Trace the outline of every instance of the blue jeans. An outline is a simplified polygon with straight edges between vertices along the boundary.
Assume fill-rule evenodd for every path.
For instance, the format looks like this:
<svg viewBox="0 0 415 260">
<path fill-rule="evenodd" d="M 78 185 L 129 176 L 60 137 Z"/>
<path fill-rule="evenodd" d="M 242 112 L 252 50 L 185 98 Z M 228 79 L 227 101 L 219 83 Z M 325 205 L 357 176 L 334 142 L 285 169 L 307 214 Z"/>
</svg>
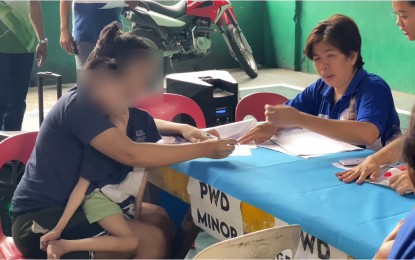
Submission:
<svg viewBox="0 0 415 260">
<path fill-rule="evenodd" d="M 11 54 L 5 53 L 0 53 L 0 130 L 7 131 L 17 131 L 21 130 L 24 115 L 26 108 L 26 98 L 30 82 L 30 78 L 34 59 L 34 53 Z"/>
</svg>

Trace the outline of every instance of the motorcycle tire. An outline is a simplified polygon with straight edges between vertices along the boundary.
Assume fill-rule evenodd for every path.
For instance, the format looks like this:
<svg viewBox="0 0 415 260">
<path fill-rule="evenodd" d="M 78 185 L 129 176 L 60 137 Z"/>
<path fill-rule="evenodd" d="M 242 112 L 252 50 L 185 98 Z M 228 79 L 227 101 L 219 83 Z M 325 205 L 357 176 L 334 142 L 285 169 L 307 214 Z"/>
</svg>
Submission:
<svg viewBox="0 0 415 260">
<path fill-rule="evenodd" d="M 226 31 L 226 35 L 228 39 L 233 55 L 242 68 L 250 78 L 256 78 L 258 74 L 257 64 L 256 63 L 252 53 L 249 50 L 249 46 L 246 46 L 243 40 L 241 35 L 235 27 L 234 25 L 229 25 L 225 29 Z"/>
<path fill-rule="evenodd" d="M 140 29 L 134 29 L 130 32 L 133 34 L 139 37 L 146 43 L 151 47 L 154 48 L 164 50 L 164 47 L 162 43 L 156 36 L 154 32 L 150 30 Z"/>
<path fill-rule="evenodd" d="M 140 29 L 132 29 L 131 33 L 139 37 L 147 44 L 152 48 L 156 49 L 160 49 L 162 51 L 166 50 L 162 43 L 157 37 L 154 32 L 150 30 Z M 163 74 L 165 75 L 173 72 L 173 66 L 170 58 L 164 58 L 163 65 L 164 66 L 163 70 Z"/>
</svg>

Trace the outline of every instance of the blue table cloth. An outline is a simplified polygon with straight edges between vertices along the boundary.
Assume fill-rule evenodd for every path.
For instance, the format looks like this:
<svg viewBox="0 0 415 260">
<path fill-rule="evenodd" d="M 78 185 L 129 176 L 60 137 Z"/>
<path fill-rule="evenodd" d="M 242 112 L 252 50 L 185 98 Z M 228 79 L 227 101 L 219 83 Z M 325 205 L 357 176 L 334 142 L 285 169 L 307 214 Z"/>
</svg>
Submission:
<svg viewBox="0 0 415 260">
<path fill-rule="evenodd" d="M 290 224 L 300 224 L 304 231 L 324 241 L 350 255 L 359 258 L 372 258 L 388 233 L 394 228 L 398 221 L 407 216 L 415 204 L 415 199 L 414 195 L 400 196 L 392 190 L 384 187 L 366 183 L 362 185 L 348 184 L 339 181 L 334 174 L 340 170 L 332 166 L 332 162 L 336 162 L 340 159 L 365 157 L 373 153 L 366 150 L 342 153 L 317 158 L 305 159 L 295 157 L 261 148 L 252 151 L 253 155 L 249 157 L 231 157 L 221 160 L 199 159 L 171 166 L 175 170 L 209 184 L 238 199 L 265 211 Z"/>
</svg>

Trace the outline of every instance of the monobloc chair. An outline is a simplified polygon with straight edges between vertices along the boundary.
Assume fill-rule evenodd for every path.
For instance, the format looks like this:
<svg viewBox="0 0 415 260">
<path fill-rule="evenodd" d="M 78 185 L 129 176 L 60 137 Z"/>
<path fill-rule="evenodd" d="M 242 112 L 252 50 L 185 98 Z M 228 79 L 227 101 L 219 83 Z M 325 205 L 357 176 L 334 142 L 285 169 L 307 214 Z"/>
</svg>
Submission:
<svg viewBox="0 0 415 260">
<path fill-rule="evenodd" d="M 0 168 L 10 161 L 18 161 L 24 164 L 26 164 L 29 159 L 35 144 L 38 132 L 27 132 L 6 139 L 0 142 Z M 19 251 L 15 246 L 11 237 L 6 237 L 2 229 L 1 221 L 0 224 L 0 259 L 19 259 L 23 258 L 22 254 Z M 12 188 L 16 186 L 19 180 L 17 175 L 12 173 L 12 175 L 7 182 L 3 181 L 0 181 L 0 187 L 8 188 Z"/>
<path fill-rule="evenodd" d="M 168 93 L 158 94 L 145 97 L 137 101 L 135 105 L 138 108 L 146 111 L 155 118 L 172 122 L 176 116 L 184 114 L 190 116 L 196 124 L 196 128 L 206 128 L 206 123 L 204 115 L 200 107 L 196 102 L 189 98 L 181 95 Z M 194 225 L 190 212 L 189 210 L 182 223 L 185 227 L 185 230 L 179 229 L 173 242 L 173 253 L 172 251 L 173 258 L 184 258 L 197 235 L 198 231 Z M 142 179 L 144 180 L 148 178 L 148 174 L 146 171 Z M 172 203 L 167 199 L 168 200 L 161 203 Z"/>
<path fill-rule="evenodd" d="M 279 94 L 264 92 L 259 92 L 257 93 L 253 93 L 241 99 L 237 106 L 235 115 L 236 121 L 242 121 L 247 116 L 252 116 L 258 121 L 265 121 L 265 105 L 269 104 L 270 105 L 279 105 L 283 104 L 289 100 L 285 97 Z"/>
<path fill-rule="evenodd" d="M 292 254 L 292 258 L 294 258 L 300 240 L 301 228 L 298 224 L 289 226 L 275 227 L 251 233 L 217 243 L 205 249 L 197 255 L 196 255 L 194 259 L 274 259 L 280 253 L 287 249 L 291 249 Z"/>
<path fill-rule="evenodd" d="M 166 93 L 163 94 L 159 94 L 146 97 L 136 102 L 136 107 L 140 109 L 145 110 L 155 118 L 164 120 L 169 121 L 173 121 L 176 116 L 180 115 L 185 114 L 191 117 L 195 122 L 198 128 L 206 128 L 206 122 L 202 110 L 196 102 L 189 98 L 181 95 Z"/>
</svg>

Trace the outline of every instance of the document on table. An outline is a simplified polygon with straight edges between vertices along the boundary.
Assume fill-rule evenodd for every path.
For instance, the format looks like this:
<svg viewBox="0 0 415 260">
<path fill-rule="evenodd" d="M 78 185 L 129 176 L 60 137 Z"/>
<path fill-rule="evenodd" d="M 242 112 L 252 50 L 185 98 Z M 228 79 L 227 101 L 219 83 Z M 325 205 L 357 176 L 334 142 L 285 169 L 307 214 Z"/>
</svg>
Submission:
<svg viewBox="0 0 415 260">
<path fill-rule="evenodd" d="M 252 149 L 256 149 L 256 147 L 249 145 L 235 145 L 235 150 L 233 152 L 230 156 L 240 157 L 241 156 L 252 156 Z"/>
<path fill-rule="evenodd" d="M 265 148 L 270 150 L 287 154 L 294 156 L 296 156 L 295 155 L 286 150 L 279 145 L 274 141 L 273 140 L 269 140 L 265 142 L 258 145 L 258 147 Z"/>
<path fill-rule="evenodd" d="M 203 131 L 216 130 L 219 134 L 221 138 L 227 138 L 238 139 L 252 128 L 257 124 L 256 120 L 250 119 L 252 120 L 247 120 L 214 127 L 204 129 L 200 129 Z M 239 145 L 239 144 L 235 146 L 235 149 L 231 156 L 252 156 L 252 150 L 257 148 L 256 144 L 249 144 Z M 164 136 L 160 143 L 169 144 L 177 144 L 188 143 L 188 141 L 182 137 L 178 136 Z"/>
<path fill-rule="evenodd" d="M 390 185 L 389 178 L 392 176 L 402 174 L 402 170 L 404 169 L 406 164 L 399 164 L 394 166 L 388 165 L 382 165 L 380 169 L 380 174 L 378 178 L 374 181 L 369 180 L 371 179 L 366 179 L 365 182 L 377 185 L 386 187 L 391 188 Z M 337 168 L 344 170 L 349 170 L 354 168 L 354 166 L 350 167 L 341 165 L 338 161 L 332 164 L 332 165 Z M 413 193 L 413 191 L 408 191 L 404 193 L 407 194 Z M 398 167 L 399 168 L 403 169 L 399 171 Z"/>
<path fill-rule="evenodd" d="M 296 156 L 306 158 L 316 157 L 340 152 L 349 151 L 360 150 L 362 148 L 343 142 L 335 140 L 311 131 L 306 129 L 292 128 L 290 129 L 285 129 L 279 132 L 278 134 L 271 138 L 271 140 L 275 145 L 268 145 L 268 148 Z M 267 148 L 266 145 L 263 147 Z"/>
<path fill-rule="evenodd" d="M 257 121 L 254 119 L 249 119 L 251 120 L 246 120 L 238 122 L 213 127 L 204 129 L 206 131 L 212 130 L 216 130 L 219 134 L 221 138 L 229 138 L 238 139 L 241 137 L 257 124 Z"/>
<path fill-rule="evenodd" d="M 206 132 L 210 130 L 216 130 L 219 134 L 221 139 L 238 139 L 242 136 L 257 124 L 257 120 L 251 119 L 247 120 L 213 127 L 202 129 L 200 130 Z M 177 144 L 189 142 L 182 137 L 176 136 L 163 136 L 164 143 L 173 144 Z M 256 148 L 256 144 L 249 144 L 250 148 Z M 247 145 L 242 145 L 245 146 Z"/>
</svg>

